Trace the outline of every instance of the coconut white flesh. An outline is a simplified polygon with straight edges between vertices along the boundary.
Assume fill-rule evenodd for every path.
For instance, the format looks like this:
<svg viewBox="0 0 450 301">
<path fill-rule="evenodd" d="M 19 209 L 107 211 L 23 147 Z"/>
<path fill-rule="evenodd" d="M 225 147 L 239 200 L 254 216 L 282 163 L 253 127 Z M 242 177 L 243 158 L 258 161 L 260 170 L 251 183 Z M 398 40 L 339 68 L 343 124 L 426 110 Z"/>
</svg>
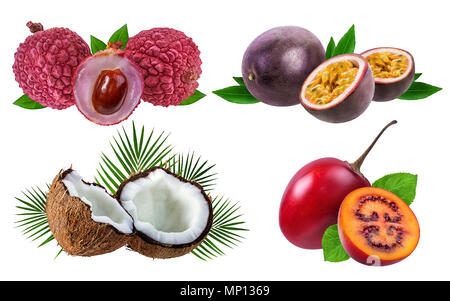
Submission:
<svg viewBox="0 0 450 301">
<path fill-rule="evenodd" d="M 64 177 L 62 181 L 69 193 L 73 197 L 77 197 L 91 208 L 91 218 L 96 222 L 109 224 L 122 233 L 129 234 L 133 232 L 133 220 L 121 206 L 117 200 L 112 197 L 101 187 L 83 182 L 81 177 L 77 172 L 73 171 Z"/>
<path fill-rule="evenodd" d="M 399 81 L 403 79 L 409 75 L 413 66 L 413 59 L 411 55 L 407 52 L 400 49 L 386 47 L 388 48 L 378 48 L 370 50 L 362 54 L 362 56 L 366 58 L 367 57 L 372 54 L 382 52 L 389 52 L 405 56 L 408 60 L 408 66 L 406 71 L 401 76 L 392 78 L 375 78 L 376 82 L 381 83 L 386 83 L 386 84 Z"/>
<path fill-rule="evenodd" d="M 207 201 L 199 188 L 189 183 L 184 182 L 160 169 L 156 169 L 147 176 L 128 183 L 124 186 L 120 195 L 121 204 L 132 217 L 134 221 L 134 225 L 137 230 L 156 241 L 167 244 L 184 244 L 192 242 L 198 238 L 202 233 L 207 225 L 209 216 L 209 207 Z"/>
<path fill-rule="evenodd" d="M 301 98 L 306 105 L 312 109 L 323 110 L 333 106 L 342 101 L 346 98 L 348 94 L 352 92 L 355 87 L 355 84 L 359 82 L 362 76 L 364 76 L 366 69 L 363 67 L 367 64 L 365 60 L 358 56 L 354 55 L 346 55 L 344 56 L 337 56 L 329 59 L 320 65 L 308 76 L 303 85 L 301 92 Z M 306 88 L 315 78 L 318 72 L 325 69 L 328 65 L 342 61 L 351 61 L 354 65 L 358 67 L 358 71 L 356 75 L 354 80 L 347 89 L 346 89 L 339 95 L 329 103 L 321 105 L 310 102 L 305 96 Z"/>
<path fill-rule="evenodd" d="M 141 74 L 137 67 L 128 59 L 118 55 L 111 54 L 105 55 L 93 56 L 85 61 L 78 67 L 78 71 L 74 85 L 74 93 L 77 105 L 80 111 L 90 120 L 103 124 L 107 124 L 116 123 L 129 116 L 140 100 L 144 88 Z M 108 115 L 103 115 L 95 111 L 91 101 L 94 88 L 98 77 L 103 70 L 115 70 L 118 69 L 123 73 L 127 80 L 128 87 L 124 105 L 115 113 Z"/>
</svg>

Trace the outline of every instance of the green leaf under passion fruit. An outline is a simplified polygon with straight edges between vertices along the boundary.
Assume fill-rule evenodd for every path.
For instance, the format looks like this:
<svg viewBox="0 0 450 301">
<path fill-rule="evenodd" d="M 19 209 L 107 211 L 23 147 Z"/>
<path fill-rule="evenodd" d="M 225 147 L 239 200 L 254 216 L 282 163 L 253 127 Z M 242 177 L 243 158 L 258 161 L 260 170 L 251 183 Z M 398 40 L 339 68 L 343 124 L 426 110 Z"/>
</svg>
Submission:
<svg viewBox="0 0 450 301">
<path fill-rule="evenodd" d="M 258 102 L 260 101 L 253 97 L 246 87 L 242 85 L 238 85 L 240 86 L 232 86 L 222 89 L 214 91 L 213 92 L 213 93 L 226 100 L 233 103 L 240 104 L 249 104 L 260 103 Z"/>
<path fill-rule="evenodd" d="M 335 42 L 333 38 L 334 37 L 331 37 L 329 42 L 327 46 L 326 53 L 326 59 L 328 59 L 332 57 L 334 53 L 336 47 Z"/>
<path fill-rule="evenodd" d="M 439 91 L 443 89 L 426 83 L 414 81 L 406 92 L 397 99 L 408 100 L 414 100 L 423 99 L 428 97 L 438 92 Z"/>
<path fill-rule="evenodd" d="M 350 28 L 343 36 L 335 47 L 330 57 L 336 56 L 342 54 L 350 53 L 354 53 L 356 43 L 355 30 L 355 25 L 352 25 Z M 328 46 L 327 49 L 328 51 Z"/>
</svg>

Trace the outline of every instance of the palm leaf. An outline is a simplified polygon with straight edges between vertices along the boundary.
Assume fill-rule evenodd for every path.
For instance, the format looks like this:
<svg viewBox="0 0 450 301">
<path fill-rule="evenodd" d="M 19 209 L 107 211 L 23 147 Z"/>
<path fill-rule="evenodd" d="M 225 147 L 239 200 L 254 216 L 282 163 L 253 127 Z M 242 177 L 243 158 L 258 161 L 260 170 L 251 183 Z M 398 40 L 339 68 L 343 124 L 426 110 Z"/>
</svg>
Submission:
<svg viewBox="0 0 450 301">
<path fill-rule="evenodd" d="M 122 182 L 126 180 L 131 175 L 161 164 L 171 159 L 173 157 L 168 157 L 174 148 L 166 142 L 168 137 L 164 132 L 156 136 L 153 129 L 147 137 L 143 126 L 139 134 L 133 121 L 131 134 L 127 133 L 124 127 L 122 127 L 122 132 L 117 131 L 117 135 L 110 144 L 114 155 L 110 157 L 103 152 L 101 156 L 101 161 L 97 170 L 98 177 L 95 178 L 97 183 L 107 187 L 110 192 L 114 194 Z"/>
<path fill-rule="evenodd" d="M 203 260 L 211 259 L 215 257 L 225 255 L 221 248 L 224 246 L 230 248 L 232 248 L 242 241 L 241 240 L 245 238 L 237 233 L 249 230 L 240 226 L 246 223 L 240 220 L 242 215 L 237 213 L 240 208 L 237 203 L 231 203 L 231 201 L 222 197 L 217 196 L 212 199 L 213 213 L 213 223 L 210 231 L 205 239 L 197 248 L 192 251 L 194 255 Z"/>
<path fill-rule="evenodd" d="M 18 228 L 21 228 L 23 233 L 27 239 L 32 239 L 32 241 L 36 241 L 43 239 L 41 243 L 37 247 L 41 247 L 54 239 L 49 227 L 47 217 L 45 210 L 46 200 L 46 195 L 40 187 L 33 187 L 22 192 L 22 196 L 14 198 L 20 203 L 15 207 L 20 210 L 16 215 L 21 217 L 15 222 Z"/>
<path fill-rule="evenodd" d="M 165 163 L 165 167 L 175 174 L 180 176 L 187 180 L 195 182 L 202 186 L 205 191 L 209 191 L 212 190 L 216 183 L 217 178 L 216 177 L 217 173 L 213 173 L 212 171 L 216 164 L 208 164 L 208 161 L 202 160 L 201 156 L 196 156 L 194 152 L 186 154 L 178 154 L 170 159 Z"/>
</svg>

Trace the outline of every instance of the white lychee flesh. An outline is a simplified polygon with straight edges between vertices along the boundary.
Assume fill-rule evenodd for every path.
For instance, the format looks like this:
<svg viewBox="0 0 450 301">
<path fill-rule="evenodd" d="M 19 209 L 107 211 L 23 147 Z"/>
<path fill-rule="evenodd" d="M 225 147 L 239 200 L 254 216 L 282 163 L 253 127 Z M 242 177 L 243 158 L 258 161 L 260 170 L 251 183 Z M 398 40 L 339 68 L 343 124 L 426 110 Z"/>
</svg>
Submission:
<svg viewBox="0 0 450 301">
<path fill-rule="evenodd" d="M 132 216 L 136 230 L 158 242 L 171 245 L 186 244 L 193 242 L 204 233 L 210 218 L 209 200 L 205 200 L 205 196 L 201 189 L 191 183 L 182 181 L 173 175 L 168 173 L 162 169 L 156 169 L 144 177 L 128 182 L 122 189 L 120 196 L 120 200 L 122 205 L 128 213 Z"/>
<path fill-rule="evenodd" d="M 91 210 L 91 219 L 97 222 L 109 224 L 121 232 L 127 234 L 131 234 L 133 231 L 133 220 L 121 206 L 118 201 L 106 192 L 102 187 L 92 184 L 85 183 L 77 172 L 73 171 L 64 177 L 62 181 L 66 187 L 71 197 L 78 197 L 83 202 L 89 206 Z"/>
</svg>

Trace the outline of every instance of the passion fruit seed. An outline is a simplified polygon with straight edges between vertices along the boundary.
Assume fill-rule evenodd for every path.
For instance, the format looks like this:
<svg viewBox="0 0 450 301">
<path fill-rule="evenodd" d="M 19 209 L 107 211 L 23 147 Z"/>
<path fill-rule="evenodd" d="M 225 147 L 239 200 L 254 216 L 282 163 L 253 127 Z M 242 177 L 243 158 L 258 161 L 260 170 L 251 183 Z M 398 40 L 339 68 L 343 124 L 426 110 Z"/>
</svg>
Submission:
<svg viewBox="0 0 450 301">
<path fill-rule="evenodd" d="M 319 71 L 315 77 L 307 87 L 305 94 L 306 98 L 312 103 L 322 105 L 326 104 L 332 101 L 346 90 L 351 84 L 355 80 L 358 69 L 349 59 L 344 61 L 338 62 L 329 65 L 324 69 Z"/>
<path fill-rule="evenodd" d="M 113 70 L 103 70 L 99 75 L 94 86 L 92 97 L 92 106 L 98 113 L 106 115 L 110 115 L 116 112 L 120 109 L 124 102 L 128 89 L 128 83 L 126 78 L 122 72 L 118 68 Z"/>
<path fill-rule="evenodd" d="M 385 51 L 387 52 L 377 52 L 370 55 L 366 57 L 369 63 L 375 78 L 395 78 L 400 76 L 404 74 L 407 70 L 409 62 L 407 57 L 401 54 Z"/>
<path fill-rule="evenodd" d="M 404 231 L 399 224 L 402 219 L 402 216 L 396 203 L 380 196 L 365 196 L 360 199 L 358 206 L 354 214 L 361 222 L 361 232 L 368 244 L 375 248 L 387 250 L 391 250 L 401 245 Z"/>
</svg>

